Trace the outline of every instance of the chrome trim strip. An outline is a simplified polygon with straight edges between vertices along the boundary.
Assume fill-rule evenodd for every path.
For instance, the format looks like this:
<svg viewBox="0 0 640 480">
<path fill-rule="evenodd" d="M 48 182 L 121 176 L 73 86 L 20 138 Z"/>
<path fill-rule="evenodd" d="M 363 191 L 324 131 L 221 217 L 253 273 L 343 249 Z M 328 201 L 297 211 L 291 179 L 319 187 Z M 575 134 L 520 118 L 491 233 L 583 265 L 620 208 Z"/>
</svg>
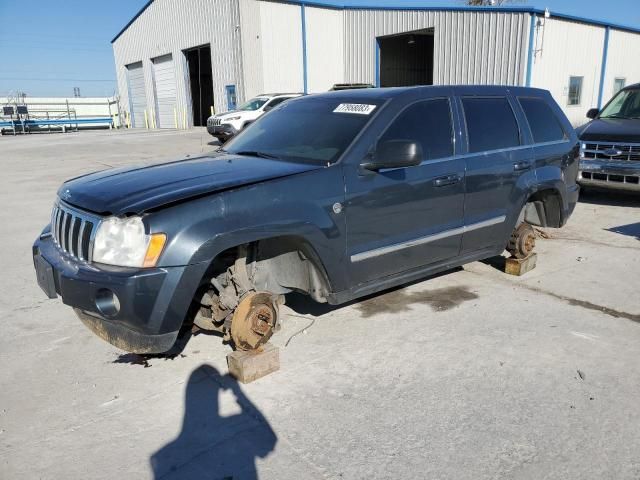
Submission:
<svg viewBox="0 0 640 480">
<path fill-rule="evenodd" d="M 67 236 L 66 243 L 68 247 L 68 253 L 75 257 L 75 255 L 73 251 L 73 233 L 75 226 L 76 222 L 78 221 L 78 217 L 72 216 L 71 217 L 69 229 Z"/>
<path fill-rule="evenodd" d="M 86 221 L 83 219 L 78 218 L 81 222 L 80 227 L 78 231 L 78 236 L 76 240 L 76 248 L 77 256 L 80 260 L 84 260 L 83 256 L 82 247 L 82 240 L 84 231 L 86 227 Z"/>
<path fill-rule="evenodd" d="M 66 226 L 70 218 L 72 218 L 70 213 L 64 212 L 63 217 L 61 228 L 61 240 L 60 244 L 62 248 L 64 251 L 68 251 L 67 244 L 67 235 L 65 235 Z"/>
<path fill-rule="evenodd" d="M 425 244 L 452 236 L 457 235 L 502 223 L 506 220 L 506 215 L 503 215 L 468 225 L 447 230 L 434 234 L 422 237 L 405 242 L 395 244 L 370 250 L 355 254 L 350 257 L 351 262 L 356 262 L 384 255 L 408 248 Z"/>
</svg>

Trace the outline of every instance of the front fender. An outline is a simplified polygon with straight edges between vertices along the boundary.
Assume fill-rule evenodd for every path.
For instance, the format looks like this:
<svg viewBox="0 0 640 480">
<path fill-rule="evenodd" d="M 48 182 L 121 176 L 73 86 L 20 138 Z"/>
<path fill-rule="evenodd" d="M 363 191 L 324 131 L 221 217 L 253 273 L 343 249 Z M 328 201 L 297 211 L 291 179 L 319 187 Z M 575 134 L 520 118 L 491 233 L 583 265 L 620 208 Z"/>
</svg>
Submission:
<svg viewBox="0 0 640 480">
<path fill-rule="evenodd" d="M 344 201 L 343 179 L 340 165 L 245 187 L 190 201 L 155 213 L 150 221 L 155 231 L 165 231 L 169 240 L 158 266 L 197 264 L 203 262 L 210 262 L 223 251 L 242 244 L 277 237 L 294 237 L 310 246 L 319 259 L 333 289 L 346 288 L 346 222 L 343 214 L 333 212 L 334 203 Z"/>
</svg>

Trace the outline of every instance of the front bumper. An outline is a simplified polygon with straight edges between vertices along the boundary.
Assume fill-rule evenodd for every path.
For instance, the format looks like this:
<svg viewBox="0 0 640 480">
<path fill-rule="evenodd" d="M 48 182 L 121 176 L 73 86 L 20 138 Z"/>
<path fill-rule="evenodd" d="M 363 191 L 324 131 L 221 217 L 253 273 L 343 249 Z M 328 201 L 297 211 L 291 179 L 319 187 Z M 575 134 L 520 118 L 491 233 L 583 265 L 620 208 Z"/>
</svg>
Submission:
<svg viewBox="0 0 640 480">
<path fill-rule="evenodd" d="M 217 138 L 222 138 L 227 139 L 235 136 L 239 131 L 229 124 L 222 124 L 220 125 L 212 126 L 208 125 L 207 128 L 208 133 Z"/>
<path fill-rule="evenodd" d="M 627 161 L 588 160 L 584 159 L 580 161 L 580 167 L 578 177 L 578 181 L 581 185 L 626 191 L 640 192 L 640 163 Z"/>
<path fill-rule="evenodd" d="M 33 258 L 39 284 L 50 298 L 62 297 L 63 303 L 72 307 L 86 326 L 103 339 L 125 351 L 139 353 L 160 353 L 169 350 L 174 344 L 206 266 L 202 263 L 188 266 L 140 269 L 102 266 L 98 267 L 75 259 L 58 248 L 50 234 L 45 231 L 33 245 Z"/>
</svg>

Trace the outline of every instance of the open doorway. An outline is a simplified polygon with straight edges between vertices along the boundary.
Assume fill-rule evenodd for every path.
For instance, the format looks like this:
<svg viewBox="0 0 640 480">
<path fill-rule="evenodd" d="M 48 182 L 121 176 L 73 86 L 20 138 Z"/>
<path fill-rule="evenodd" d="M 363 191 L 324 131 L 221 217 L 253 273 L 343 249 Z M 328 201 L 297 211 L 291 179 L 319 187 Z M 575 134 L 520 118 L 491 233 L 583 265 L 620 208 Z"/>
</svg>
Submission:
<svg viewBox="0 0 640 480">
<path fill-rule="evenodd" d="M 378 37 L 380 52 L 380 87 L 386 87 L 421 85 L 433 85 L 434 33 L 434 29 L 424 29 L 390 36 Z"/>
<path fill-rule="evenodd" d="M 184 51 L 188 67 L 192 109 L 194 126 L 206 126 L 207 118 L 209 117 L 211 108 L 214 104 L 213 85 L 211 57 L 210 45 L 205 45 Z"/>
</svg>

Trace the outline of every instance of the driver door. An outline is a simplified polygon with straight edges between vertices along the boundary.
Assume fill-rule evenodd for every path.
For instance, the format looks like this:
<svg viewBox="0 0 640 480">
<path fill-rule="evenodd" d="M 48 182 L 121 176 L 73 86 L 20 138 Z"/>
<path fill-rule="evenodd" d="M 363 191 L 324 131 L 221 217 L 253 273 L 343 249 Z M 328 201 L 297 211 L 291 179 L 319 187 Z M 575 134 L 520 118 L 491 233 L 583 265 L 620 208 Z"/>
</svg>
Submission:
<svg viewBox="0 0 640 480">
<path fill-rule="evenodd" d="M 394 140 L 409 140 L 421 143 L 424 159 L 420 165 L 369 171 L 354 165 L 345 168 L 347 231 L 347 248 L 352 284 L 359 284 L 453 258 L 459 254 L 463 228 L 465 161 L 455 156 L 453 108 L 450 97 L 442 97 L 417 101 L 407 106 L 394 118 L 376 144 Z"/>
</svg>

